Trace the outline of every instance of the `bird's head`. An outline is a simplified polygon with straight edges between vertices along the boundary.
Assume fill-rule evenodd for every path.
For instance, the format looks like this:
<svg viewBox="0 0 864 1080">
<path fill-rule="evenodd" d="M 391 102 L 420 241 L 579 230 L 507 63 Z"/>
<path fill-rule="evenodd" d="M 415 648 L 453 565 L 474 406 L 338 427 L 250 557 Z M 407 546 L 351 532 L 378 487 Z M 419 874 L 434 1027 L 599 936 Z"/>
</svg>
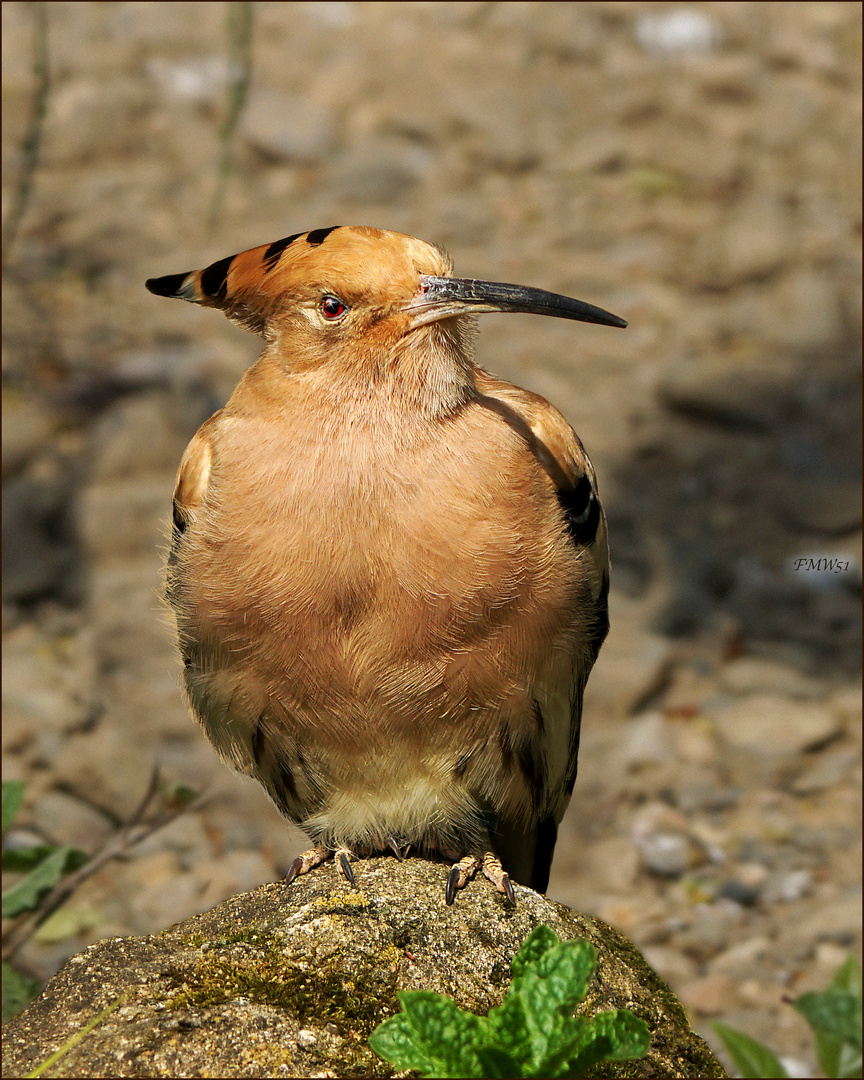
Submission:
<svg viewBox="0 0 864 1080">
<path fill-rule="evenodd" d="M 408 235 L 361 226 L 324 228 L 302 233 L 225 258 L 202 270 L 147 280 L 146 285 L 151 292 L 221 309 L 231 321 L 274 342 L 285 364 L 298 368 L 334 364 L 360 372 L 362 357 L 393 357 L 416 366 L 419 357 L 437 357 L 433 366 L 441 370 L 448 362 L 470 367 L 470 320 L 461 317 L 490 312 L 526 312 L 622 327 L 626 322 L 591 304 L 534 288 L 451 276 L 452 262 L 440 248 Z"/>
</svg>

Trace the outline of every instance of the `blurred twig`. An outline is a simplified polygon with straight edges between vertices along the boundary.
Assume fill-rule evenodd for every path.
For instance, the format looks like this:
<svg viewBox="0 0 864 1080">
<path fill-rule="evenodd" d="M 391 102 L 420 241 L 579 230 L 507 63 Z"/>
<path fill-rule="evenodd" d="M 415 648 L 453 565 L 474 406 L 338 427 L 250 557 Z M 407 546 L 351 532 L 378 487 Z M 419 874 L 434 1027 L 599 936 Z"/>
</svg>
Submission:
<svg viewBox="0 0 864 1080">
<path fill-rule="evenodd" d="M 49 86 L 47 24 L 47 4 L 42 0 L 36 0 L 30 7 L 34 20 L 32 68 L 35 84 L 31 110 L 21 147 L 21 165 L 18 185 L 3 227 L 2 254 L 2 263 L 5 267 L 30 198 L 35 170 L 38 162 L 44 119 L 46 115 Z"/>
<path fill-rule="evenodd" d="M 130 849 L 168 824 L 184 813 L 200 808 L 206 800 L 206 794 L 200 796 L 190 803 L 169 810 L 148 823 L 142 820 L 159 792 L 160 778 L 158 764 L 153 770 L 147 789 L 139 804 L 119 830 L 108 839 L 79 870 L 67 875 L 51 890 L 40 904 L 38 910 L 15 924 L 4 937 L 4 959 L 10 961 L 35 932 L 77 889 L 81 884 L 107 863 L 126 854 Z"/>
<path fill-rule="evenodd" d="M 228 41 L 228 57 L 229 69 L 228 96 L 225 119 L 219 133 L 221 152 L 216 181 L 208 222 L 208 235 L 212 235 L 221 212 L 226 185 L 232 170 L 232 153 L 234 138 L 246 100 L 251 79 L 253 10 L 250 0 L 227 3 L 226 26 Z"/>
</svg>

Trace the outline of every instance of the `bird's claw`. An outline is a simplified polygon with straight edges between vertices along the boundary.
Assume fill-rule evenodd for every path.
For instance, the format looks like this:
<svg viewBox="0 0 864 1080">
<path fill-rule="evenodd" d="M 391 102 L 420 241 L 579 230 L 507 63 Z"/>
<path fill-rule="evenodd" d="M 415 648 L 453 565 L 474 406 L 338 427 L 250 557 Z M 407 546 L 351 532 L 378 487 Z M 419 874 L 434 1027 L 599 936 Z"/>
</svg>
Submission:
<svg viewBox="0 0 864 1080">
<path fill-rule="evenodd" d="M 312 869 L 333 857 L 334 852 L 322 846 L 317 846 L 304 852 L 293 861 L 286 874 L 284 880 L 285 885 L 290 885 L 296 877 L 307 873 Z"/>
<path fill-rule="evenodd" d="M 499 860 L 492 851 L 488 851 L 481 855 L 468 855 L 453 866 L 448 874 L 445 890 L 445 902 L 448 906 L 453 904 L 457 891 L 462 888 L 481 870 L 486 878 L 493 883 L 498 891 L 504 894 L 511 907 L 516 907 L 516 896 L 510 876 L 503 869 Z"/>
<path fill-rule="evenodd" d="M 349 853 L 343 849 L 337 852 L 339 865 L 342 873 L 347 881 L 352 887 L 356 887 L 356 881 L 353 869 L 349 860 Z"/>
</svg>

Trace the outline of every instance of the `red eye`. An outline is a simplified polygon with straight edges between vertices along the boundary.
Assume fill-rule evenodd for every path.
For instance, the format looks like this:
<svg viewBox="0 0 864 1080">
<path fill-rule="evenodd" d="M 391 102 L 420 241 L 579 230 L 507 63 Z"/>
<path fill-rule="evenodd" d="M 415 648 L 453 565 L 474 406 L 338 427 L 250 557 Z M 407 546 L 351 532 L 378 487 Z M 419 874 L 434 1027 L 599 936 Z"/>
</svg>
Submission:
<svg viewBox="0 0 864 1080">
<path fill-rule="evenodd" d="M 339 318 L 347 311 L 347 306 L 340 300 L 336 297 L 331 295 L 325 295 L 320 304 L 320 310 L 327 319 L 334 320 Z"/>
</svg>

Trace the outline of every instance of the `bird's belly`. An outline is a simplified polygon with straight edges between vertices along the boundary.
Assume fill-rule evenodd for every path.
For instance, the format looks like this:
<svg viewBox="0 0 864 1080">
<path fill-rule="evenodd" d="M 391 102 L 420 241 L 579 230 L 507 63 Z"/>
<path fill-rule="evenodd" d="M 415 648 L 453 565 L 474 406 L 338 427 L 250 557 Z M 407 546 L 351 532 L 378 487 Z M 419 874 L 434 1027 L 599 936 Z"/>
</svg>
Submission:
<svg viewBox="0 0 864 1080">
<path fill-rule="evenodd" d="M 441 851 L 453 837 L 476 831 L 478 810 L 490 808 L 518 821 L 543 813 L 565 763 L 570 714 L 574 590 L 552 517 L 491 522 L 468 500 L 439 493 L 438 513 L 430 514 L 425 500 L 370 503 L 368 497 L 322 498 L 319 492 L 255 507 L 251 490 L 242 516 L 212 502 L 206 524 L 184 536 L 176 551 L 171 590 L 182 644 L 186 643 L 186 685 L 190 704 L 223 759 L 261 780 L 283 812 L 329 843 L 377 842 L 391 834 L 409 843 L 434 836 Z"/>
</svg>

